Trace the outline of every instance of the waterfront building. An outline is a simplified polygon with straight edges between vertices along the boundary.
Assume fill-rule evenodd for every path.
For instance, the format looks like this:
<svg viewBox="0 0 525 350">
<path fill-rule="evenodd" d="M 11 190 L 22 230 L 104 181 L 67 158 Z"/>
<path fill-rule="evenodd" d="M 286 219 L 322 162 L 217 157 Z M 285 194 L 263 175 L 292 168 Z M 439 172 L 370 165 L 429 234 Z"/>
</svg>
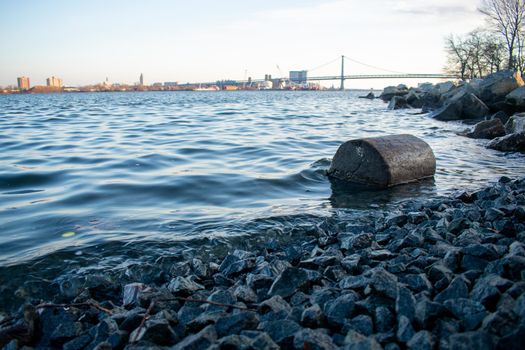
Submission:
<svg viewBox="0 0 525 350">
<path fill-rule="evenodd" d="M 47 86 L 50 87 L 61 88 L 63 85 L 63 80 L 57 77 L 53 76 L 51 77 L 46 79 Z"/>
<path fill-rule="evenodd" d="M 178 86 L 178 82 L 174 81 L 176 82 L 164 82 L 164 86 L 169 87 L 174 86 Z"/>
<path fill-rule="evenodd" d="M 28 77 L 24 76 L 17 78 L 18 85 L 18 89 L 21 90 L 29 90 L 30 88 L 30 81 Z"/>
<path fill-rule="evenodd" d="M 139 83 L 141 86 L 144 85 L 144 78 L 142 73 L 141 72 L 139 79 Z"/>
<path fill-rule="evenodd" d="M 289 78 L 291 82 L 299 84 L 303 84 L 307 82 L 307 71 L 305 70 L 301 70 L 303 71 L 290 71 L 289 74 Z"/>
</svg>

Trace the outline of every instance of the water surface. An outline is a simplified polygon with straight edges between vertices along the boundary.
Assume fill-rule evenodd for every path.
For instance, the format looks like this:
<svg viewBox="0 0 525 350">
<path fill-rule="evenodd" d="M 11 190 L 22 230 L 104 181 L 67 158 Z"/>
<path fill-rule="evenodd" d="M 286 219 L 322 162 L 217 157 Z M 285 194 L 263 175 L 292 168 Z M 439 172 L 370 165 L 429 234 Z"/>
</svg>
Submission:
<svg viewBox="0 0 525 350">
<path fill-rule="evenodd" d="M 206 241 L 267 234 L 272 227 L 291 226 L 343 212 L 358 217 L 362 211 L 375 210 L 403 200 L 446 194 L 454 189 L 479 187 L 503 175 L 518 176 L 525 172 L 525 156 L 518 154 L 507 154 L 486 149 L 484 140 L 472 140 L 455 134 L 466 127 L 459 123 L 446 123 L 433 120 L 412 110 L 389 111 L 381 101 L 358 99 L 355 92 L 148 92 L 144 93 L 98 93 L 0 96 L 0 282 L 10 293 L 21 280 L 11 278 L 16 274 L 27 274 L 35 279 L 52 280 L 65 271 L 114 268 L 135 259 L 161 256 L 171 249 L 200 247 Z M 395 133 L 411 133 L 431 144 L 437 159 L 437 172 L 434 180 L 381 191 L 360 191 L 331 182 L 325 175 L 333 155 L 341 143 L 352 138 L 386 135 Z"/>
</svg>

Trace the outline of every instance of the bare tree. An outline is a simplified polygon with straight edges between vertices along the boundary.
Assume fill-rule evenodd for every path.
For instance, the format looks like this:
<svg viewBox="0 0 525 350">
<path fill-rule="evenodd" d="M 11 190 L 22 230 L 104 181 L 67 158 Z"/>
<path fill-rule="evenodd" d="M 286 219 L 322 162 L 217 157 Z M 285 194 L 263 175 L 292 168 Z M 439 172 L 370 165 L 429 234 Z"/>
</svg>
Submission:
<svg viewBox="0 0 525 350">
<path fill-rule="evenodd" d="M 519 45 L 520 47 L 519 40 L 525 21 L 525 0 L 483 0 L 479 11 L 487 16 L 494 30 L 500 33 L 504 38 L 507 48 L 508 62 L 508 68 L 511 69 L 516 68 L 516 58 L 515 51 Z"/>
<path fill-rule="evenodd" d="M 503 44 L 499 38 L 488 32 L 481 30 L 476 30 L 463 36 L 457 36 L 451 35 L 447 37 L 445 43 L 448 56 L 448 65 L 446 68 L 448 72 L 459 75 L 463 79 L 480 78 L 499 70 L 503 63 L 506 52 Z"/>
</svg>

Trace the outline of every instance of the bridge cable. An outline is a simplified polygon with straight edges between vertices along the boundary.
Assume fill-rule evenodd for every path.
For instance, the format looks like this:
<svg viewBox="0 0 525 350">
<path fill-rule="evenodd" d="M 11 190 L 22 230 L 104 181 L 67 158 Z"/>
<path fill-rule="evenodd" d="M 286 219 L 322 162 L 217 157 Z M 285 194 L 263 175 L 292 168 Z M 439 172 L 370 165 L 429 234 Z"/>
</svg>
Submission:
<svg viewBox="0 0 525 350">
<path fill-rule="evenodd" d="M 391 70 L 375 66 L 367 64 L 357 60 L 351 58 L 345 55 L 344 58 L 352 62 L 375 69 L 387 72 L 401 74 L 408 74 L 405 72 L 403 72 Z"/>
<path fill-rule="evenodd" d="M 340 60 L 340 57 L 338 57 L 328 62 L 323 64 L 310 69 L 307 69 L 308 72 L 316 70 L 322 68 L 339 60 Z"/>
</svg>

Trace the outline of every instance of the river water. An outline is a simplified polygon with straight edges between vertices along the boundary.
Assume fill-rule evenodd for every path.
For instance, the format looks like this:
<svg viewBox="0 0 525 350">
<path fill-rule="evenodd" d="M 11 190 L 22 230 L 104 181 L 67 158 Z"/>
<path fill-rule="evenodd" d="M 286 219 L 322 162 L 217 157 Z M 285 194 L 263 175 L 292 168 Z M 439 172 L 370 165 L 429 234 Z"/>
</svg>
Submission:
<svg viewBox="0 0 525 350">
<path fill-rule="evenodd" d="M 380 210 L 403 200 L 446 194 L 455 189 L 476 188 L 503 175 L 524 176 L 525 156 L 518 154 L 507 154 L 485 149 L 483 140 L 474 140 L 455 135 L 466 125 L 435 121 L 412 110 L 389 111 L 383 101 L 358 99 L 355 92 L 147 92 L 143 93 L 96 93 L 0 96 L 0 295 L 0 310 L 4 309 L 14 293 L 20 300 L 46 284 L 50 285 L 63 274 L 118 269 L 145 258 L 154 261 L 168 252 L 181 252 L 217 241 L 256 236 L 263 238 L 276 227 L 291 226 L 344 212 L 357 218 L 363 211 Z M 360 190 L 331 182 L 325 175 L 333 155 L 341 143 L 352 138 L 386 135 L 396 133 L 411 133 L 431 144 L 437 159 L 437 172 L 434 180 L 401 186 L 385 191 Z"/>
</svg>

